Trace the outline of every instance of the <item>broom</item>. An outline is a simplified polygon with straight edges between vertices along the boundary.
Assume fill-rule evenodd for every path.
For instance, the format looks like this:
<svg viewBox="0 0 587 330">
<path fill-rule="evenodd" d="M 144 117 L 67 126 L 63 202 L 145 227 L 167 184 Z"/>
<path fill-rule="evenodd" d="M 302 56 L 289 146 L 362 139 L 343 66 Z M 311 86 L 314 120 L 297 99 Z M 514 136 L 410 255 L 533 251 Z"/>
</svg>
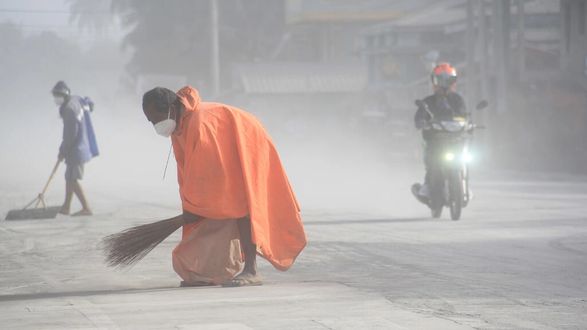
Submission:
<svg viewBox="0 0 587 330">
<path fill-rule="evenodd" d="M 182 215 L 176 217 L 148 224 L 141 225 L 130 228 L 118 233 L 103 238 L 103 248 L 108 266 L 112 267 L 121 268 L 131 267 L 141 260 L 152 250 L 159 244 L 184 224 L 194 223 L 202 218 L 198 217 L 190 217 L 187 219 Z"/>
</svg>

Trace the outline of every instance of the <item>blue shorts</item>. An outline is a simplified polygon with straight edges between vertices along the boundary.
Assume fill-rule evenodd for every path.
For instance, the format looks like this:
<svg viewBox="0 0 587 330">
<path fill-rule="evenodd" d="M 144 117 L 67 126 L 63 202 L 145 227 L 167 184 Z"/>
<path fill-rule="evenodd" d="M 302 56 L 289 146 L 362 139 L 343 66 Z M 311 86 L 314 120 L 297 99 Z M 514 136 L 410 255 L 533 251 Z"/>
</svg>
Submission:
<svg viewBox="0 0 587 330">
<path fill-rule="evenodd" d="M 75 181 L 83 179 L 84 168 L 84 164 L 79 164 L 75 163 L 73 164 L 66 164 L 65 179 L 67 181 Z"/>
</svg>

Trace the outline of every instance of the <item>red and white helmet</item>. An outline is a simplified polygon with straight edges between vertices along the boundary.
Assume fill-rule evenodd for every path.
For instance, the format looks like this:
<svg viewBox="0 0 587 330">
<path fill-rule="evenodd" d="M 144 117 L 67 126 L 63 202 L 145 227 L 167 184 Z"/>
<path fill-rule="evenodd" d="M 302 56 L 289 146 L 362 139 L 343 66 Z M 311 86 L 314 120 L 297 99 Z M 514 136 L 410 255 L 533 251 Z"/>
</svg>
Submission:
<svg viewBox="0 0 587 330">
<path fill-rule="evenodd" d="M 457 70 L 448 63 L 440 63 L 434 67 L 431 74 L 431 78 L 432 84 L 436 87 L 447 89 L 451 87 L 457 80 Z"/>
</svg>

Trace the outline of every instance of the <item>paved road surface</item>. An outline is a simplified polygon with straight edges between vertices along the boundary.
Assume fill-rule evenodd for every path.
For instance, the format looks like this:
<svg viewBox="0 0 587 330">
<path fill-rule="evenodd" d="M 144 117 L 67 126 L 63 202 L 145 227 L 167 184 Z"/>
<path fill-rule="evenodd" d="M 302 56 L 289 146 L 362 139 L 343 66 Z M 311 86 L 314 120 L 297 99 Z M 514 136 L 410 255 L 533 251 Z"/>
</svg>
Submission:
<svg viewBox="0 0 587 330">
<path fill-rule="evenodd" d="M 173 202 L 146 197 L 140 200 L 102 189 L 92 193 L 98 215 L 84 219 L 62 217 L 52 220 L 0 222 L 0 328 L 5 329 L 587 329 L 587 182 L 574 180 L 536 180 L 516 181 L 489 179 L 476 182 L 476 200 L 465 212 L 463 221 L 435 220 L 403 191 L 391 196 L 373 196 L 372 200 L 389 200 L 389 211 L 353 211 L 346 208 L 312 208 L 303 213 L 310 244 L 289 272 L 279 273 L 263 261 L 260 267 L 266 283 L 261 287 L 239 288 L 177 288 L 179 281 L 170 264 L 170 252 L 180 237 L 177 232 L 131 271 L 119 272 L 104 267 L 99 249 L 100 238 L 129 226 L 173 215 L 176 206 Z M 5 189 L 3 200 L 14 204 L 14 196 Z M 11 205 L 4 202 L 0 207 L 3 216 Z"/>
</svg>

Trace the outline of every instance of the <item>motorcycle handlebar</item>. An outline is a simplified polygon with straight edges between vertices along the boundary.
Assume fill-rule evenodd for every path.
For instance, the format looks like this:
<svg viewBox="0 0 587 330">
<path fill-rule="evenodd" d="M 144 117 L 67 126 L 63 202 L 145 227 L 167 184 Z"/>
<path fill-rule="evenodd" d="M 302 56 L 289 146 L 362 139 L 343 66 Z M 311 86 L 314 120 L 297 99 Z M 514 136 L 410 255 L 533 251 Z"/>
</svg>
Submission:
<svg viewBox="0 0 587 330">
<path fill-rule="evenodd" d="M 427 104 L 422 100 L 419 99 L 415 100 L 415 105 L 419 108 L 424 109 L 429 115 L 431 119 L 429 120 L 427 125 L 420 128 L 426 130 L 432 129 L 433 124 L 436 123 L 440 125 L 443 129 L 444 131 L 444 127 L 442 125 L 441 121 L 437 120 L 434 115 L 430 110 Z M 482 125 L 478 125 L 471 123 L 467 129 L 467 131 L 471 131 L 475 129 L 486 129 L 486 126 Z M 478 104 L 478 109 L 483 108 L 487 106 L 487 101 L 483 101 Z"/>
</svg>

